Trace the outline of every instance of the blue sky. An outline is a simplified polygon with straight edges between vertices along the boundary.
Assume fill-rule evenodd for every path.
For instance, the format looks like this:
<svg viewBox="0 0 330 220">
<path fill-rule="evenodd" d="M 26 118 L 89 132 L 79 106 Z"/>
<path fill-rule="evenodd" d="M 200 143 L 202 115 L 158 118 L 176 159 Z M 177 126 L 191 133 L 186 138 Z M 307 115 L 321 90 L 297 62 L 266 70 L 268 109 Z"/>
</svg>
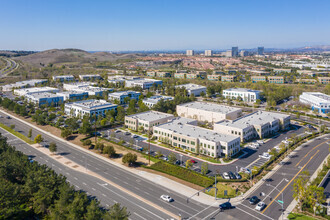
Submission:
<svg viewBox="0 0 330 220">
<path fill-rule="evenodd" d="M 1 0 L 0 5 L 1 16 L 0 23 L 0 50 L 14 49 L 19 50 L 43 50 L 57 48 L 78 48 L 86 50 L 159 50 L 206 49 L 226 49 L 236 45 L 240 48 L 253 48 L 260 45 L 265 47 L 288 48 L 313 45 L 330 45 L 330 0 L 324 0 L 221 0 L 98 0 Z"/>
</svg>

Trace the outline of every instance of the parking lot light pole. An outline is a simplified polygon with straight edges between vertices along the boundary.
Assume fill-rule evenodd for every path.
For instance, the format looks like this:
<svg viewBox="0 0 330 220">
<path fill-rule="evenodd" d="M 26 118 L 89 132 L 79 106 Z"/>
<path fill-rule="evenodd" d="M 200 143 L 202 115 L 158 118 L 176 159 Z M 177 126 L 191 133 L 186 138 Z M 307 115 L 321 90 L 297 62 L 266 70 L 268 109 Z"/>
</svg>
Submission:
<svg viewBox="0 0 330 220">
<path fill-rule="evenodd" d="M 181 161 L 181 166 L 183 162 L 182 159 L 183 155 L 181 154 L 180 153 Z"/>
<path fill-rule="evenodd" d="M 148 147 L 149 155 L 148 153 L 149 159 L 149 166 L 150 164 L 150 126 L 148 126 Z"/>
<path fill-rule="evenodd" d="M 284 204 L 283 191 L 282 194 L 281 191 L 277 189 L 278 188 L 276 187 L 282 183 L 282 181 L 290 182 L 289 181 L 289 180 L 285 178 L 284 177 L 277 186 L 275 186 L 274 186 L 270 184 L 267 184 L 265 185 L 273 188 L 279 192 L 280 192 L 282 197 L 282 200 L 277 202 L 280 203 L 282 207 L 282 220 L 283 220 L 284 210 Z"/>
</svg>

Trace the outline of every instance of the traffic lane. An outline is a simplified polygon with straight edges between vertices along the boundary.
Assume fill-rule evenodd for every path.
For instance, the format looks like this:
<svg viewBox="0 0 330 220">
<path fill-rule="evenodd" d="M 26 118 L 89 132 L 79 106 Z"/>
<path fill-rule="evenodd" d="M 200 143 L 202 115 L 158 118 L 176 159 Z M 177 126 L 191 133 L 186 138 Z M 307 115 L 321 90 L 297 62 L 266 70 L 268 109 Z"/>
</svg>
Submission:
<svg viewBox="0 0 330 220">
<path fill-rule="evenodd" d="M 166 194 L 175 195 L 178 204 L 180 200 L 181 205 L 177 206 L 171 205 L 169 211 L 175 212 L 180 211 L 191 214 L 195 212 L 204 208 L 205 207 L 197 202 L 191 202 L 188 207 L 186 204 L 185 206 L 186 198 L 181 196 L 174 192 L 163 188 L 155 184 L 146 181 L 138 176 L 135 176 L 131 173 L 120 169 L 116 166 L 106 163 L 103 161 L 77 149 L 42 132 L 33 129 L 33 133 L 42 133 L 43 138 L 49 142 L 55 142 L 58 147 L 58 153 L 79 164 L 83 166 L 87 165 L 88 169 L 89 169 L 111 180 L 117 184 L 124 186 L 133 192 L 151 201 L 161 205 L 159 201 L 159 196 L 162 194 Z M 11 122 L 16 124 L 15 130 L 24 130 L 26 133 L 31 127 L 13 118 L 12 117 Z M 144 187 L 144 191 L 138 190 L 134 187 L 135 181 L 137 178 L 140 179 L 142 187 Z M 147 192 L 154 188 L 157 188 L 153 191 L 158 193 L 154 195 Z M 125 171 L 125 175 L 121 174 Z M 133 181 L 129 180 L 133 179 Z"/>
<path fill-rule="evenodd" d="M 1 129 L 1 132 L 8 138 L 9 144 L 14 145 L 16 149 L 33 158 L 33 160 L 41 164 L 44 164 L 53 169 L 56 173 L 61 174 L 66 177 L 68 182 L 74 186 L 77 190 L 81 190 L 86 192 L 87 194 L 92 195 L 98 199 L 104 207 L 109 207 L 117 202 L 127 207 L 134 217 L 134 219 L 138 219 L 142 217 L 150 219 L 151 217 L 154 219 L 158 218 L 161 219 L 166 219 L 171 217 L 150 206 L 125 193 L 120 191 L 114 187 L 107 184 L 106 188 L 109 190 L 105 190 L 102 181 L 94 177 L 71 169 L 63 165 L 52 158 L 45 155 L 19 139 L 9 133 L 5 133 L 5 131 Z"/>
</svg>

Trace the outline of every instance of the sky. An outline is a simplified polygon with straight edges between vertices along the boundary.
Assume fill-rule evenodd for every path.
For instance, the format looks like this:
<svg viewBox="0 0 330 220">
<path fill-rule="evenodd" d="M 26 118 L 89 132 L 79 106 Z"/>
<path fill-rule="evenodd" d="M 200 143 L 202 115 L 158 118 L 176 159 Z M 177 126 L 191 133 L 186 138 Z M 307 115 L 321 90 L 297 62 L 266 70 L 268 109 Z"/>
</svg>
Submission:
<svg viewBox="0 0 330 220">
<path fill-rule="evenodd" d="M 193 49 L 197 50 L 210 49 L 217 50 L 228 49 L 234 46 L 247 49 L 262 46 L 266 48 L 290 48 L 319 45 L 330 45 L 330 0 L 198 0 L 80 0 L 0 0 L 1 17 L 0 22 L 0 50 L 39 50 L 70 48 L 77 48 L 90 51 L 163 50 L 178 50 Z"/>
</svg>

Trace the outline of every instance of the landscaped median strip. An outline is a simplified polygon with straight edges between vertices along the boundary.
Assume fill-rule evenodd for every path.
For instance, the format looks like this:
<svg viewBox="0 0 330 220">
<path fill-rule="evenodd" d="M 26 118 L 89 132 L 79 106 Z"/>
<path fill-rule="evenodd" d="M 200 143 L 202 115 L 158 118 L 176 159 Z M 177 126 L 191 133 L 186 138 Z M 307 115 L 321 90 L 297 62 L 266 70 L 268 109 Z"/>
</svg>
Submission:
<svg viewBox="0 0 330 220">
<path fill-rule="evenodd" d="M 34 142 L 22 134 L 7 126 L 1 123 L 0 122 L 0 127 L 12 134 L 19 138 L 25 142 L 29 144 L 33 144 Z"/>
</svg>

